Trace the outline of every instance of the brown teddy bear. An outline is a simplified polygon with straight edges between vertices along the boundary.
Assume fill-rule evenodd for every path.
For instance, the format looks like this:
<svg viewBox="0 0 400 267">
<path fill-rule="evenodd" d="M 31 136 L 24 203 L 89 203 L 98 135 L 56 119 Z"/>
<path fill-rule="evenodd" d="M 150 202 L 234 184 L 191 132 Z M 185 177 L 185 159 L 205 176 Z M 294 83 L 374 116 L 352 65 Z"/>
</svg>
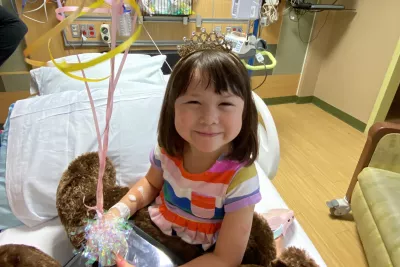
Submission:
<svg viewBox="0 0 400 267">
<path fill-rule="evenodd" d="M 85 242 L 83 233 L 79 233 L 78 229 L 82 229 L 85 224 L 85 219 L 94 217 L 94 211 L 88 211 L 83 202 L 88 206 L 95 206 L 99 164 L 98 154 L 94 151 L 80 156 L 70 163 L 69 167 L 63 174 L 57 192 L 56 203 L 59 216 L 74 247 L 79 248 Z M 252 228 L 247 248 L 241 266 L 255 266 L 259 267 L 276 266 L 299 267 L 314 267 L 318 266 L 313 259 L 307 256 L 305 251 L 292 247 L 288 248 L 281 254 L 279 258 L 276 258 L 276 251 L 274 243 L 273 234 L 265 219 L 260 214 L 254 213 Z M 178 237 L 165 235 L 159 228 L 152 223 L 146 208 L 138 211 L 132 218 L 136 226 L 169 249 L 173 253 L 180 256 L 183 261 L 187 262 L 205 253 L 196 246 L 191 245 L 183 241 Z M 105 173 L 103 178 L 104 190 L 104 210 L 111 208 L 116 203 L 128 192 L 129 188 L 116 186 L 116 171 L 111 161 L 107 157 Z"/>
<path fill-rule="evenodd" d="M 43 267 L 62 267 L 59 263 L 49 256 L 38 249 L 31 246 L 23 245 L 11 244 L 0 246 L 0 267 L 36 267 L 38 266 Z"/>
</svg>

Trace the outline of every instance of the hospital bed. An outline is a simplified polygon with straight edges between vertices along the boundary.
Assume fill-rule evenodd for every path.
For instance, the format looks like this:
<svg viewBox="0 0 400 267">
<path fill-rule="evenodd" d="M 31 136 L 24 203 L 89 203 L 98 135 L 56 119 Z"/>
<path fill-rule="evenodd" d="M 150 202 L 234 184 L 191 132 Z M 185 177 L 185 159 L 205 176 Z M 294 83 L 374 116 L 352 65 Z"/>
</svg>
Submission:
<svg viewBox="0 0 400 267">
<path fill-rule="evenodd" d="M 20 223 L 9 228 L 0 233 L 0 245 L 13 243 L 35 246 L 64 265 L 73 255 L 73 249 L 57 215 L 55 203 L 57 185 L 62 173 L 73 159 L 85 152 L 96 150 L 96 136 L 90 106 L 83 82 L 72 80 L 53 68 L 42 68 L 31 71 L 32 81 L 30 91 L 40 95 L 17 101 L 10 112 L 3 136 L 8 135 L 7 143 L 2 142 L 3 155 L 0 159 L 6 165 L 5 178 L 6 191 L 10 210 Z M 131 185 L 144 174 L 149 166 L 148 153 L 155 143 L 158 117 L 168 76 L 161 71 L 166 56 L 151 56 L 143 54 L 129 54 L 115 93 L 113 116 L 111 122 L 108 155 L 115 165 L 117 172 L 117 183 L 121 185 Z M 261 186 L 262 201 L 256 205 L 256 212 L 266 212 L 271 209 L 288 207 L 271 182 L 276 174 L 280 157 L 278 136 L 272 116 L 261 98 L 253 93 L 257 108 L 263 122 L 259 124 L 260 154 L 256 164 Z M 296 219 L 285 237 L 286 246 L 294 246 L 305 249 L 320 266 L 327 266 L 300 224 Z M 100 129 L 104 128 L 104 119 L 107 96 L 108 82 L 99 82 L 90 84 L 100 125 Z M 105 77 L 109 71 L 109 63 L 105 62 L 85 71 L 88 78 Z M 80 59 L 86 62 L 99 54 L 81 54 Z M 69 62 L 76 62 L 75 55 L 64 58 Z M 122 60 L 119 55 L 116 59 L 116 66 Z"/>
</svg>

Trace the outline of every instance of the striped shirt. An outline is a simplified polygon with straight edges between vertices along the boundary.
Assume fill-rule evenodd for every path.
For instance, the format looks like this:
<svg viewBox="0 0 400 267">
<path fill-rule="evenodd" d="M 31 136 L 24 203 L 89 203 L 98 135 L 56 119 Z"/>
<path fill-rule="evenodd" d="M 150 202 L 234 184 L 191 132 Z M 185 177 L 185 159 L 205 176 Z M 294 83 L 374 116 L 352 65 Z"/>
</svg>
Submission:
<svg viewBox="0 0 400 267">
<path fill-rule="evenodd" d="M 154 204 L 149 207 L 150 218 L 166 235 L 177 235 L 190 244 L 202 245 L 204 250 L 213 245 L 216 241 L 225 213 L 233 212 L 245 207 L 258 203 L 261 199 L 258 177 L 254 164 L 246 167 L 240 162 L 219 158 L 208 171 L 198 174 L 191 174 L 184 169 L 182 159 L 167 155 L 165 151 L 157 146 L 150 154 L 150 159 L 152 166 L 163 171 L 164 184 L 161 191 Z"/>
</svg>

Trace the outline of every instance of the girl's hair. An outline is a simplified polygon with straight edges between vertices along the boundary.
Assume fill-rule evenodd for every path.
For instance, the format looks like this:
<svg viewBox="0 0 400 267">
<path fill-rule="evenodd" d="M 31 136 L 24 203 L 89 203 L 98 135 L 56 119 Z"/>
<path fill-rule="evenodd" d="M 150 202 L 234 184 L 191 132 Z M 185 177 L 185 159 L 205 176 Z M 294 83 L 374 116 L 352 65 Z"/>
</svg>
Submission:
<svg viewBox="0 0 400 267">
<path fill-rule="evenodd" d="M 235 55 L 229 52 L 216 50 L 201 50 L 192 53 L 184 57 L 177 63 L 172 72 L 167 86 L 162 106 L 158 128 L 158 140 L 159 146 L 165 149 L 166 153 L 172 156 L 182 156 L 184 147 L 184 140 L 177 132 L 174 124 L 175 116 L 174 106 L 177 98 L 186 92 L 191 82 L 195 79 L 196 73 L 201 76 L 202 81 L 206 81 L 207 88 L 212 84 L 218 94 L 230 91 L 235 95 L 240 97 L 244 102 L 244 106 L 242 118 L 242 127 L 240 132 L 236 138 L 232 141 L 232 147 L 231 152 L 227 156 L 228 159 L 244 162 L 248 165 L 252 164 L 258 156 L 258 139 L 257 134 L 258 116 L 255 104 L 253 99 L 249 75 L 241 60 Z"/>
</svg>

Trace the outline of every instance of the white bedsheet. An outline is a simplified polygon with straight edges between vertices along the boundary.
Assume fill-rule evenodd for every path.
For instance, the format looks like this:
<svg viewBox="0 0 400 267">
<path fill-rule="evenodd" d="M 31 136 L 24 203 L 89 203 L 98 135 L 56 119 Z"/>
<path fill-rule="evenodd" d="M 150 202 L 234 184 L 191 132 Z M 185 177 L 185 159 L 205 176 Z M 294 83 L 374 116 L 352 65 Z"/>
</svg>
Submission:
<svg viewBox="0 0 400 267">
<path fill-rule="evenodd" d="M 25 226 L 9 229 L 0 234 L 0 245 L 13 243 L 16 244 L 25 244 L 37 247 L 64 265 L 71 258 L 73 249 L 68 240 L 60 221 L 57 218 L 33 228 L 29 228 Z M 266 176 L 257 164 L 257 169 L 260 180 L 261 192 L 263 199 L 260 203 L 256 205 L 256 211 L 262 213 L 275 208 L 287 208 L 287 206 L 271 182 Z M 286 246 L 293 246 L 305 249 L 314 260 L 322 267 L 326 266 L 324 261 L 296 219 L 287 233 L 285 240 Z"/>
<path fill-rule="evenodd" d="M 255 212 L 264 213 L 271 209 L 275 209 L 282 208 L 287 209 L 288 207 L 270 180 L 266 176 L 263 172 L 258 164 L 256 162 L 257 171 L 259 176 L 260 184 L 260 189 L 262 197 L 262 201 L 257 204 L 255 208 Z M 324 261 L 315 247 L 297 220 L 295 219 L 292 225 L 288 230 L 285 237 L 285 247 L 292 246 L 299 248 L 305 249 L 309 254 L 317 263 L 321 267 L 325 267 L 326 265 Z"/>
<path fill-rule="evenodd" d="M 84 153 L 98 150 L 92 111 L 86 91 L 66 91 L 61 93 L 47 95 L 21 100 L 16 103 L 11 115 L 7 150 L 6 175 L 6 191 L 10 207 L 13 213 L 21 222 L 30 227 L 38 225 L 54 218 L 58 215 L 56 207 L 56 194 L 59 180 L 71 161 Z M 117 185 L 129 186 L 145 175 L 150 165 L 149 158 L 149 153 L 153 149 L 157 139 L 157 126 L 165 89 L 165 85 L 155 85 L 137 82 L 120 81 L 114 94 L 113 114 L 110 122 L 109 143 L 107 155 L 112 161 L 117 172 Z M 101 86 L 91 86 L 92 94 L 101 133 L 105 127 L 105 118 L 108 93 L 108 87 Z"/>
<path fill-rule="evenodd" d="M 19 227 L 8 229 L 1 233 L 0 234 L 0 245 L 9 244 L 23 244 L 35 247 L 52 257 L 63 265 L 69 261 L 73 255 L 73 248 L 61 223 L 58 217 L 40 225 L 30 228 L 24 225 Z"/>
</svg>

